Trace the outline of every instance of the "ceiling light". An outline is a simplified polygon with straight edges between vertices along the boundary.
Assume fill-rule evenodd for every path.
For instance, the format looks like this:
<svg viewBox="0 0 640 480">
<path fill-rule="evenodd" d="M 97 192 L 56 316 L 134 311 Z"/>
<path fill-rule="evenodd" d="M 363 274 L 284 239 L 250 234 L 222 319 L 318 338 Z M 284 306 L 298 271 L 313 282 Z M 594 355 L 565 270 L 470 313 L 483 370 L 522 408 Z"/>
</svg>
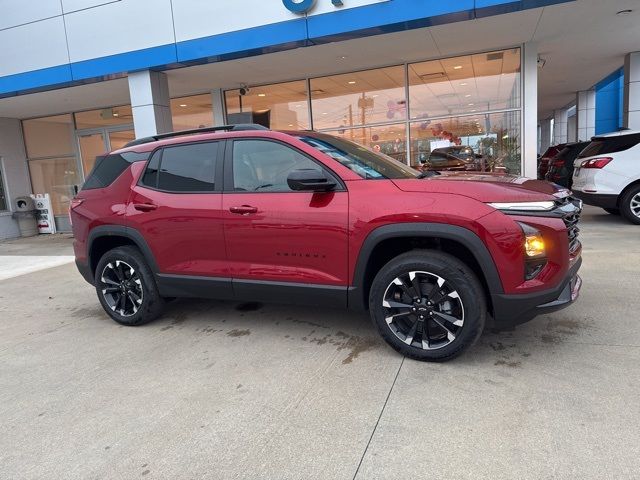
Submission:
<svg viewBox="0 0 640 480">
<path fill-rule="evenodd" d="M 290 127 L 291 127 L 295 126 L 292 124 L 287 125 Z"/>
<path fill-rule="evenodd" d="M 113 115 L 112 113 L 113 117 L 118 117 L 119 115 L 119 113 L 113 113 Z"/>
<path fill-rule="evenodd" d="M 471 112 L 476 112 L 476 110 L 474 109 L 472 109 Z"/>
<path fill-rule="evenodd" d="M 327 112 L 323 112 L 322 115 L 327 115 L 328 113 Z"/>
<path fill-rule="evenodd" d="M 343 60 L 347 59 L 347 56 L 345 55 L 341 56 L 338 57 L 339 60 Z"/>
<path fill-rule="evenodd" d="M 186 107 L 189 105 L 185 104 L 181 104 L 178 106 L 182 107 Z"/>
<path fill-rule="evenodd" d="M 260 93 L 259 92 L 258 97 L 266 97 L 266 94 L 264 93 Z"/>
<path fill-rule="evenodd" d="M 634 11 L 630 9 L 626 9 L 617 12 L 616 15 L 621 16 L 628 15 L 632 13 Z"/>
<path fill-rule="evenodd" d="M 349 81 L 348 84 L 352 85 L 356 84 L 356 81 Z"/>
<path fill-rule="evenodd" d="M 474 106 L 474 103 L 469 103 L 468 106 Z"/>
<path fill-rule="evenodd" d="M 461 86 L 465 86 L 469 85 L 465 82 L 464 82 L 459 85 Z"/>
<path fill-rule="evenodd" d="M 458 65 L 453 67 L 455 71 L 456 70 L 459 70 L 463 68 L 461 65 Z"/>
<path fill-rule="evenodd" d="M 471 94 L 468 94 L 464 96 L 467 98 L 471 97 Z"/>
</svg>

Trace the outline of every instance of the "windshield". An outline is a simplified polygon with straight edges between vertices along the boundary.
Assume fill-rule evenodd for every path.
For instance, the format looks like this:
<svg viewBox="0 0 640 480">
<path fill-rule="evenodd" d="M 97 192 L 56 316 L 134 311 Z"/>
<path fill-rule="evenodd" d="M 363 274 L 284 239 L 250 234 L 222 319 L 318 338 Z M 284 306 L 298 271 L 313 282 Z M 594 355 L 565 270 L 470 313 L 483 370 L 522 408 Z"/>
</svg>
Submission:
<svg viewBox="0 0 640 480">
<path fill-rule="evenodd" d="M 416 178 L 421 174 L 406 165 L 386 155 L 374 151 L 352 142 L 328 135 L 320 134 L 302 135 L 297 138 L 334 159 L 364 179 L 401 179 Z"/>
</svg>

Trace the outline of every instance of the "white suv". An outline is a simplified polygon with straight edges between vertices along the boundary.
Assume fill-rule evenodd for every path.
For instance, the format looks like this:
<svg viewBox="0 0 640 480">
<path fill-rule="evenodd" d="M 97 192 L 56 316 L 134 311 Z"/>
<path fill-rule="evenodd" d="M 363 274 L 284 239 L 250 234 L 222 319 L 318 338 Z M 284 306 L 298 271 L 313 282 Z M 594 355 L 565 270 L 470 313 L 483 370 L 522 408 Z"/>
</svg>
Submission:
<svg viewBox="0 0 640 480">
<path fill-rule="evenodd" d="M 622 131 L 593 137 L 591 142 L 580 154 L 574 163 L 573 186 L 574 195 L 588 204 L 600 207 L 612 214 L 621 214 L 633 223 L 640 224 L 640 131 Z"/>
</svg>

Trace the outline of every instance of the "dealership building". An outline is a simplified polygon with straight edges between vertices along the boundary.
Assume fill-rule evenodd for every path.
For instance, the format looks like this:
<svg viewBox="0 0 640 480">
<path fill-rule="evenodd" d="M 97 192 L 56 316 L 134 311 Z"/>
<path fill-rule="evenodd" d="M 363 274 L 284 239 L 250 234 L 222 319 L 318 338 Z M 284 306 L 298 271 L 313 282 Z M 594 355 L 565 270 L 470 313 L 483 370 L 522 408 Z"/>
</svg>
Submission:
<svg viewBox="0 0 640 480">
<path fill-rule="evenodd" d="M 67 212 L 70 200 L 91 170 L 96 156 L 121 147 L 135 138 L 164 132 L 237 123 L 258 123 L 276 130 L 312 129 L 331 133 L 367 146 L 414 166 L 426 160 L 433 149 L 451 145 L 470 145 L 488 169 L 536 177 L 536 156 L 551 144 L 580 140 L 623 128 L 640 129 L 640 6 L 636 0 L 233 0 L 38 0 L 37 5 L 19 0 L 0 0 L 0 177 L 0 239 L 20 236 L 17 221 L 11 216 L 17 196 L 49 193 L 58 231 L 69 231 Z"/>
</svg>

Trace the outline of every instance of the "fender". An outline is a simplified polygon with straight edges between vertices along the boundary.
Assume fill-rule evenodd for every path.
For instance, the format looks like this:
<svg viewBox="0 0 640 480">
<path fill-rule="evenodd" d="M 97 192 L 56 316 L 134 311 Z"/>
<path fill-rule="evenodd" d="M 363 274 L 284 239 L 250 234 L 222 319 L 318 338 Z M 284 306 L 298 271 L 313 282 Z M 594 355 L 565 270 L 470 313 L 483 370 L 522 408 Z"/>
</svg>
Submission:
<svg viewBox="0 0 640 480">
<path fill-rule="evenodd" d="M 368 300 L 364 298 L 363 289 L 365 282 L 365 274 L 369 259 L 375 247 L 381 242 L 391 238 L 414 237 L 437 238 L 453 240 L 463 245 L 472 253 L 482 270 L 491 295 L 504 293 L 503 286 L 494 261 L 488 249 L 478 236 L 470 230 L 462 227 L 452 225 L 436 223 L 403 223 L 382 226 L 375 229 L 369 234 L 363 243 L 358 256 L 354 273 L 353 284 L 349 291 L 349 308 L 358 310 L 367 309 Z"/>
<path fill-rule="evenodd" d="M 90 233 L 87 242 L 87 258 L 91 266 L 94 260 L 91 255 L 93 244 L 98 238 L 102 238 L 112 236 L 124 237 L 132 241 L 140 250 L 143 254 L 147 262 L 154 274 L 159 274 L 159 269 L 156 260 L 151 250 L 143 236 L 136 230 L 132 228 L 120 225 L 104 225 L 93 228 Z"/>
</svg>

